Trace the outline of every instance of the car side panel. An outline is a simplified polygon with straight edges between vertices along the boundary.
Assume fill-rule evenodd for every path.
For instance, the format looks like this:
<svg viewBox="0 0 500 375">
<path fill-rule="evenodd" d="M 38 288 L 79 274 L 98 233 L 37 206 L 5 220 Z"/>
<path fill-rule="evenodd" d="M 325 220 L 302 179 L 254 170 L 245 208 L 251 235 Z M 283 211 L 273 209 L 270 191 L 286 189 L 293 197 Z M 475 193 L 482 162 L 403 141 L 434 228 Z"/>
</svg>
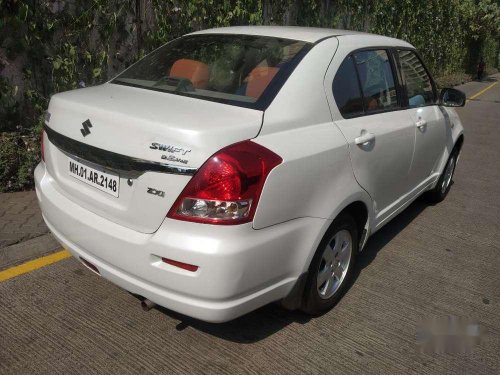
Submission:
<svg viewBox="0 0 500 375">
<path fill-rule="evenodd" d="M 387 49 L 393 46 L 376 44 L 372 46 L 359 39 L 348 43 L 341 38 L 337 52 L 326 74 L 324 82 L 324 89 L 331 109 L 332 117 L 348 142 L 352 167 L 358 183 L 369 193 L 373 202 L 374 220 L 377 224 L 386 218 L 404 202 L 401 198 L 405 196 L 414 186 L 409 185 L 412 159 L 414 149 L 415 127 L 409 115 L 405 110 L 401 109 L 379 113 L 374 113 L 348 119 L 344 119 L 340 113 L 333 95 L 332 83 L 339 67 L 348 55 L 359 48 L 382 49 Z M 356 145 L 356 138 L 364 134 L 371 134 L 375 137 L 372 142 L 365 145 Z"/>
<path fill-rule="evenodd" d="M 371 213 L 371 201 L 369 195 L 356 183 L 350 163 L 348 148 L 345 138 L 333 122 L 323 87 L 324 76 L 337 47 L 337 38 L 330 38 L 315 46 L 308 54 L 290 77 L 264 115 L 264 123 L 260 134 L 254 141 L 272 150 L 283 158 L 283 163 L 271 171 L 265 184 L 255 216 L 253 226 L 258 229 L 301 217 L 315 217 L 333 220 L 338 213 L 348 204 L 358 200 L 364 202 Z"/>
<path fill-rule="evenodd" d="M 255 141 L 279 154 L 283 159 L 283 163 L 272 170 L 266 181 L 253 222 L 253 228 L 259 230 L 281 226 L 285 222 L 299 220 L 306 217 L 326 219 L 322 227 L 314 233 L 315 241 L 304 247 L 302 252 L 289 253 L 294 257 L 294 263 L 303 265 L 302 272 L 306 272 L 319 243 L 337 215 L 350 204 L 357 201 L 363 201 L 369 212 L 367 217 L 372 218 L 371 211 L 372 204 L 369 196 L 356 182 L 351 168 L 346 142 L 338 130 L 331 122 L 292 131 L 273 134 L 260 137 Z M 369 232 L 371 223 L 367 223 L 366 228 Z"/>
<path fill-rule="evenodd" d="M 411 165 L 414 143 L 414 130 L 411 120 L 403 110 L 376 114 L 350 119 L 335 121 L 337 125 L 348 140 L 351 160 L 355 176 L 360 185 L 364 187 L 373 199 L 377 220 L 383 219 L 384 215 L 393 210 L 395 202 L 412 188 L 408 182 L 411 176 Z M 374 135 L 374 141 L 366 146 L 356 144 L 356 138 L 367 132 Z"/>
<path fill-rule="evenodd" d="M 357 183 L 354 177 L 349 158 L 348 147 L 340 131 L 331 122 L 302 129 L 260 137 L 255 141 L 280 155 L 283 159 L 283 163 L 274 169 L 269 175 L 263 190 L 254 220 L 254 228 L 258 229 L 300 217 L 314 217 L 328 219 L 334 219 L 339 212 L 347 205 L 358 200 L 363 201 L 367 207 L 371 210 L 371 201 L 368 195 Z"/>
<path fill-rule="evenodd" d="M 437 171 L 438 163 L 444 150 L 447 130 L 444 116 L 437 105 L 415 108 L 411 108 L 407 110 L 415 125 L 414 129 L 415 133 L 415 149 L 413 155 L 410 186 L 417 186 L 427 179 Z M 425 121 L 425 125 L 420 127 L 415 126 L 420 121 Z"/>
<path fill-rule="evenodd" d="M 445 122 L 446 136 L 444 148 L 439 158 L 435 168 L 436 173 L 440 175 L 444 169 L 447 161 L 460 136 L 464 135 L 464 130 L 463 125 L 458 114 L 454 108 L 448 107 L 440 106 L 438 107 L 444 116 Z"/>
</svg>

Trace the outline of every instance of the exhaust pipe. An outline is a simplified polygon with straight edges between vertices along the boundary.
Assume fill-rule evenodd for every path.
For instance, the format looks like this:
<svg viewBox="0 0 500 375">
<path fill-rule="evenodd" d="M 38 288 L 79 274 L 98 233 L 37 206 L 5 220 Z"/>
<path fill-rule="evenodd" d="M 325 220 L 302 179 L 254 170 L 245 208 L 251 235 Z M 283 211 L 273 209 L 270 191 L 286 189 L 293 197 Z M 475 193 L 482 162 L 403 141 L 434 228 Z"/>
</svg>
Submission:
<svg viewBox="0 0 500 375">
<path fill-rule="evenodd" d="M 156 303 L 153 302 L 148 299 L 145 299 L 141 301 L 141 306 L 143 310 L 147 312 L 156 306 Z"/>
</svg>

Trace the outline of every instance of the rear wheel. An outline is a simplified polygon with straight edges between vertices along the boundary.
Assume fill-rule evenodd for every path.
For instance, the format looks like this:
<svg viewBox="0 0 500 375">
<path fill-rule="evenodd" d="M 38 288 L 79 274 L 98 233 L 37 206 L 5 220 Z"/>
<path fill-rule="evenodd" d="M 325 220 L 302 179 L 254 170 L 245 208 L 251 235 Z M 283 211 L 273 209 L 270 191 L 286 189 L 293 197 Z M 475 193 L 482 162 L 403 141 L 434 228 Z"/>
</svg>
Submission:
<svg viewBox="0 0 500 375">
<path fill-rule="evenodd" d="M 350 215 L 346 214 L 341 214 L 334 222 L 323 238 L 315 254 L 311 263 L 304 293 L 304 302 L 302 308 L 304 312 L 315 315 L 319 314 L 331 308 L 338 302 L 349 286 L 352 280 L 353 269 L 358 249 L 358 232 L 356 223 Z"/>
<path fill-rule="evenodd" d="M 450 189 L 455 169 L 458 153 L 454 150 L 450 156 L 444 169 L 434 189 L 431 190 L 426 193 L 426 198 L 429 202 L 434 203 L 438 203 L 444 200 Z"/>
</svg>

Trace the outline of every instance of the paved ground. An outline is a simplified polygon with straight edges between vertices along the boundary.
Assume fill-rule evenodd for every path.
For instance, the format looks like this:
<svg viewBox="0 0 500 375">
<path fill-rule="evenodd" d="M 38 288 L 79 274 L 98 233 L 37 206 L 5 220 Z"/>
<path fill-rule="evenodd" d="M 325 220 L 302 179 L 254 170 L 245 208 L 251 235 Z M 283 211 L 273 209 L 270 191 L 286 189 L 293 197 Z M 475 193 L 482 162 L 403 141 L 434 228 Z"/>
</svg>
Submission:
<svg viewBox="0 0 500 375">
<path fill-rule="evenodd" d="M 75 260 L 69 259 L 0 283 L 0 373 L 18 374 L 29 373 L 215 373 L 219 374 L 248 373 L 304 373 L 499 374 L 500 364 L 500 154 L 498 129 L 500 114 L 500 83 L 459 110 L 466 127 L 466 141 L 450 194 L 442 204 L 431 207 L 418 200 L 372 238 L 360 262 L 357 280 L 341 302 L 329 313 L 314 319 L 270 305 L 230 323 L 214 325 L 193 321 L 164 310 L 142 311 L 133 297 L 85 269 Z M 483 341 L 467 354 L 424 354 L 417 348 L 416 335 L 422 320 L 453 315 L 478 321 L 483 332 Z M 462 88 L 470 96 L 492 82 L 468 84 Z"/>
<path fill-rule="evenodd" d="M 8 193 L 0 193 L 0 271 L 4 269 L 24 262 L 30 259 L 45 255 L 61 248 L 55 240 L 50 233 L 44 222 L 36 199 L 36 195 L 34 191 L 26 191 L 28 192 Z"/>
<path fill-rule="evenodd" d="M 10 193 L 0 193 L 0 248 L 15 244 L 33 238 L 43 235 L 49 232 L 42 219 L 34 191 Z"/>
</svg>

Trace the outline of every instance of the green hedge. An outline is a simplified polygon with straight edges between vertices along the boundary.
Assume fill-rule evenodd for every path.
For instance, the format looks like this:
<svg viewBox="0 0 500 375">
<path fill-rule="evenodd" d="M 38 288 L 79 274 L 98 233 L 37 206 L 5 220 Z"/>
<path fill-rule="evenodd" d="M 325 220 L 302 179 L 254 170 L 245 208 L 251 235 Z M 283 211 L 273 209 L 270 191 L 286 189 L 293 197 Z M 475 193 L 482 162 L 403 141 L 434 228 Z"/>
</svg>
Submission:
<svg viewBox="0 0 500 375">
<path fill-rule="evenodd" d="M 453 77 L 444 79 L 444 83 L 465 79 L 465 72 L 472 73 L 481 55 L 489 67 L 496 66 L 499 51 L 498 32 L 499 6 L 494 0 L 431 0 L 425 1 L 403 0 L 290 0 L 275 2 L 268 0 L 187 0 L 70 0 L 66 1 L 40 0 L 0 0 L 0 143 L 0 192 L 27 189 L 33 187 L 32 172 L 38 160 L 38 139 L 43 120 L 43 114 L 53 93 L 76 88 L 82 83 L 88 86 L 105 81 L 146 53 L 170 40 L 193 30 L 220 26 L 256 24 L 295 25 L 342 28 L 377 33 L 407 40 L 418 48 L 436 77 Z"/>
</svg>

